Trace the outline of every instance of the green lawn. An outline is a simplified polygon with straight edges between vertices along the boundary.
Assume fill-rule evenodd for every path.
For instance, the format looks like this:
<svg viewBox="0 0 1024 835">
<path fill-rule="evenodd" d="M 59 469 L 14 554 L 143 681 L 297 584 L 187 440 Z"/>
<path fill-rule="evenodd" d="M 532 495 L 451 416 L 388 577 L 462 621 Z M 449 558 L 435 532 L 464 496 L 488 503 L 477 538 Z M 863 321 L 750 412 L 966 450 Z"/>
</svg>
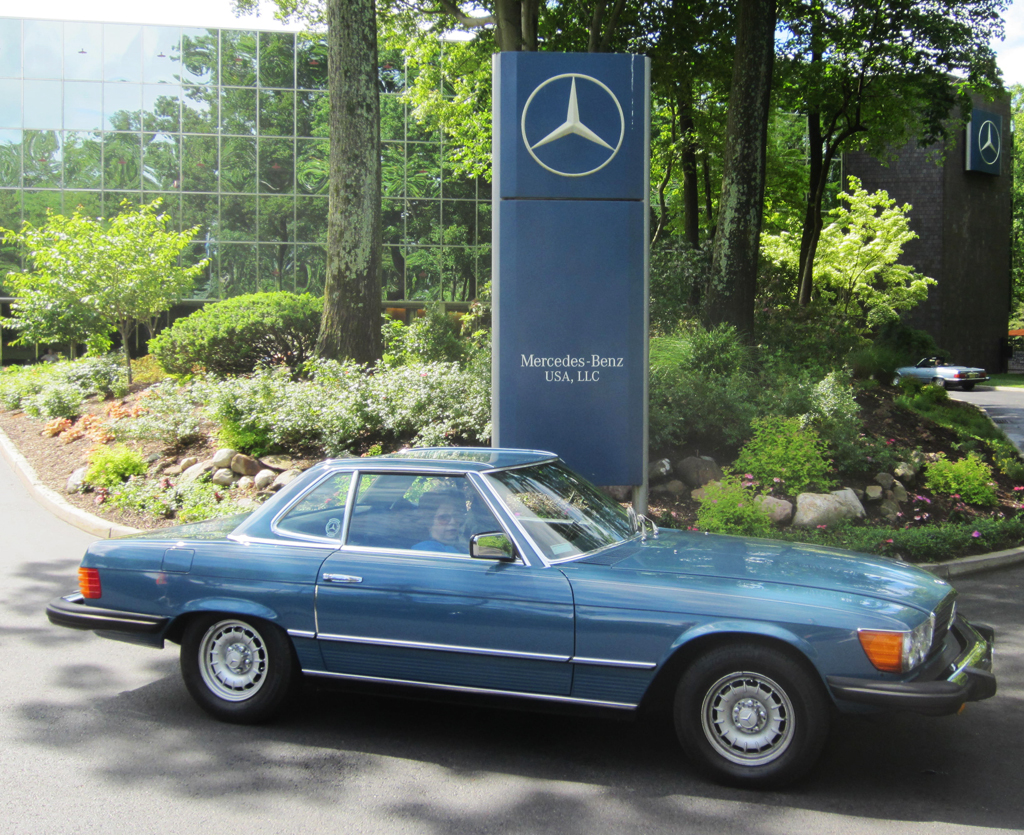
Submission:
<svg viewBox="0 0 1024 835">
<path fill-rule="evenodd" d="M 987 385 L 996 386 L 1013 387 L 1024 388 L 1024 374 L 1014 373 L 1009 373 L 1005 374 L 995 374 L 991 375 L 991 379 Z"/>
</svg>

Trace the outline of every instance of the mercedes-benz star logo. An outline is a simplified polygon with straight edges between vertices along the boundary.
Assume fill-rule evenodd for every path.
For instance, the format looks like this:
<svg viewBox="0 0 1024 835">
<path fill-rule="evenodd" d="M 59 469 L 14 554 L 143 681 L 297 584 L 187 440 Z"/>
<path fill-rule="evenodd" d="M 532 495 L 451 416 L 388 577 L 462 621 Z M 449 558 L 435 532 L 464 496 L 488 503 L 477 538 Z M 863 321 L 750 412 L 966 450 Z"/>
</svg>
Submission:
<svg viewBox="0 0 1024 835">
<path fill-rule="evenodd" d="M 988 165 L 992 165 L 999 159 L 1000 153 L 1000 139 L 999 130 L 992 120 L 987 120 L 979 127 L 978 136 L 979 153 L 984 163 Z"/>
<path fill-rule="evenodd" d="M 595 173 L 608 165 L 617 154 L 623 141 L 625 130 L 625 121 L 622 108 L 616 96 L 604 83 L 593 77 L 578 73 L 564 73 L 550 78 L 538 85 L 530 95 L 524 107 L 521 120 L 521 131 L 524 144 L 533 159 L 544 169 L 562 177 L 583 177 Z M 527 134 L 527 124 L 530 108 L 536 96 L 550 83 L 567 78 L 572 79 L 566 117 L 562 124 L 538 140 L 531 142 Z M 607 157 L 601 164 L 583 172 L 570 172 L 557 169 L 542 161 L 534 150 L 572 135 L 578 136 L 610 152 Z M 616 109 L 619 123 L 618 136 L 614 147 L 583 122 L 580 116 L 577 95 L 577 80 L 595 85 L 606 93 Z"/>
</svg>

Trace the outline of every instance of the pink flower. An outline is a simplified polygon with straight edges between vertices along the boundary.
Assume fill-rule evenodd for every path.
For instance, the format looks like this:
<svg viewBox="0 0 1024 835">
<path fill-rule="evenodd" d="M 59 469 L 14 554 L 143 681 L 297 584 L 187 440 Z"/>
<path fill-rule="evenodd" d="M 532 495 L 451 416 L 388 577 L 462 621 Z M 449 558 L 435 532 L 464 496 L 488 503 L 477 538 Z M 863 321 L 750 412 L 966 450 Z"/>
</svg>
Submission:
<svg viewBox="0 0 1024 835">
<path fill-rule="evenodd" d="M 892 539 L 887 539 L 886 542 L 887 544 L 891 544 L 895 541 Z"/>
<path fill-rule="evenodd" d="M 827 525 L 823 524 L 817 526 L 818 529 L 826 529 L 827 527 Z"/>
<path fill-rule="evenodd" d="M 979 538 L 981 537 L 981 533 L 977 530 L 975 530 L 972 534 L 973 539 L 974 538 Z"/>
<path fill-rule="evenodd" d="M 1020 491 L 1024 491 L 1024 486 L 1016 486 L 1012 488 L 1015 492 Z"/>
</svg>

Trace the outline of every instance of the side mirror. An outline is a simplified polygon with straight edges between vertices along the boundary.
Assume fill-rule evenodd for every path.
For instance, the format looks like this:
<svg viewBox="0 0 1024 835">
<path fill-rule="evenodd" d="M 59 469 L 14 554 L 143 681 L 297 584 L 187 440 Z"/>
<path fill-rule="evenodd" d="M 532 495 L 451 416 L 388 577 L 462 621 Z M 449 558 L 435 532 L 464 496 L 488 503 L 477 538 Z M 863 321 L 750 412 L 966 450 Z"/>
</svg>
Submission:
<svg viewBox="0 0 1024 835">
<path fill-rule="evenodd" d="M 510 538 L 504 532 L 487 532 L 473 535 L 470 540 L 470 554 L 472 558 L 483 559 L 496 559 L 502 561 L 515 561 L 517 557 L 516 549 Z"/>
</svg>

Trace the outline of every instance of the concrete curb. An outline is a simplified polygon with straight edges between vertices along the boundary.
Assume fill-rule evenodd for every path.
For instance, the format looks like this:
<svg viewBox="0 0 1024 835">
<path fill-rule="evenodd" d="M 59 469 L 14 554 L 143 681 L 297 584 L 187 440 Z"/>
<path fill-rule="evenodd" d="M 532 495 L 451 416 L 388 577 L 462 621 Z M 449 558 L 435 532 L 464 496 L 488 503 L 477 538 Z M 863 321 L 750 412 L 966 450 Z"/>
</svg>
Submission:
<svg viewBox="0 0 1024 835">
<path fill-rule="evenodd" d="M 60 519 L 88 533 L 101 538 L 110 538 L 138 532 L 137 529 L 112 523 L 73 506 L 55 491 L 42 483 L 31 464 L 23 457 L 5 433 L 0 430 L 0 454 L 11 467 L 36 501 Z"/>
<path fill-rule="evenodd" d="M 101 538 L 109 538 L 136 533 L 137 529 L 112 523 L 73 506 L 55 491 L 43 484 L 28 461 L 21 455 L 7 436 L 0 429 L 0 453 L 22 481 L 34 499 L 60 519 L 86 532 Z M 922 564 L 918 566 L 945 579 L 970 575 L 1012 566 L 1024 563 L 1024 546 L 988 554 L 968 557 L 942 563 Z"/>
</svg>

